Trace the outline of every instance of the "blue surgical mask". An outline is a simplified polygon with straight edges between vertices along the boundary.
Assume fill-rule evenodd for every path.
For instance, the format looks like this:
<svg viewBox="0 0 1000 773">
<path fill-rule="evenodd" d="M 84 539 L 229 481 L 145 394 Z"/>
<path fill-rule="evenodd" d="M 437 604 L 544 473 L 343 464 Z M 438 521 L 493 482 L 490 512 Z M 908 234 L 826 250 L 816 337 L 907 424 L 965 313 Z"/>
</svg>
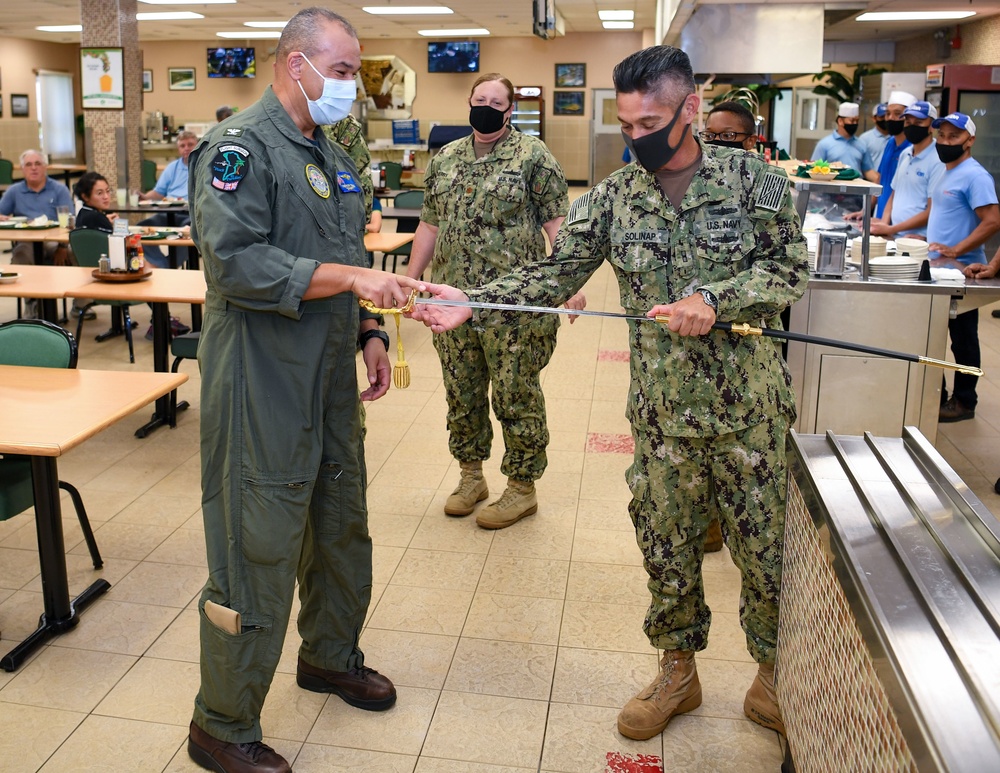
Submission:
<svg viewBox="0 0 1000 773">
<path fill-rule="evenodd" d="M 354 80 L 344 80 L 324 77 L 312 64 L 306 56 L 302 54 L 303 58 L 309 65 L 324 81 L 323 91 L 318 100 L 310 100 L 305 92 L 300 79 L 297 83 L 306 100 L 310 116 L 317 125 L 329 125 L 337 123 L 349 114 L 357 93 L 357 88 Z"/>
</svg>

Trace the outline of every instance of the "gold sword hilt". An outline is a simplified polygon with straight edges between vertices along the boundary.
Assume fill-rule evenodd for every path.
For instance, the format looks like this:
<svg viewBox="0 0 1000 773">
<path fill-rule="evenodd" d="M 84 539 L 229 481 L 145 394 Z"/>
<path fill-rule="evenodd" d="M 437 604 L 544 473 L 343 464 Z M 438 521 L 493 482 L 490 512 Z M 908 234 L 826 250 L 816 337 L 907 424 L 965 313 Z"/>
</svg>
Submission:
<svg viewBox="0 0 1000 773">
<path fill-rule="evenodd" d="M 763 332 L 762 328 L 752 326 L 747 323 L 715 323 L 712 328 L 738 334 L 744 336 L 751 335 L 762 336 Z M 655 321 L 662 324 L 668 324 L 670 320 L 669 315 L 659 314 L 654 317 Z"/>
</svg>

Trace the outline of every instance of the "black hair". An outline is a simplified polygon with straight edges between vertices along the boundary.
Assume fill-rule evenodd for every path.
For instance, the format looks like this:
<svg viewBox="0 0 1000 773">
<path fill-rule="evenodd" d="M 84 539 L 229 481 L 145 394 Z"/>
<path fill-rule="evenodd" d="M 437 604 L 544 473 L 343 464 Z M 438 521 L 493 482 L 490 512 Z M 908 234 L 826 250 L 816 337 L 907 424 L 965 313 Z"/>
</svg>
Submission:
<svg viewBox="0 0 1000 773">
<path fill-rule="evenodd" d="M 733 101 L 725 101 L 714 106 L 708 115 L 721 112 L 729 113 L 736 116 L 744 133 L 751 134 L 755 134 L 756 122 L 754 117 L 750 110 L 740 103 Z"/>
<path fill-rule="evenodd" d="M 613 81 L 616 92 L 629 94 L 636 92 L 646 93 L 658 91 L 667 83 L 680 93 L 675 96 L 687 96 L 695 91 L 694 77 L 689 57 L 684 51 L 671 46 L 661 45 L 647 48 L 634 53 L 616 65 L 613 72 Z"/>
<path fill-rule="evenodd" d="M 99 173 L 94 171 L 89 171 L 82 175 L 80 179 L 75 184 L 73 188 L 73 194 L 82 201 L 85 196 L 89 198 L 96 183 L 102 181 L 107 183 L 107 179 Z"/>
<path fill-rule="evenodd" d="M 310 7 L 302 10 L 295 14 L 284 27 L 276 49 L 276 60 L 283 61 L 291 52 L 300 51 L 308 56 L 314 53 L 319 47 L 319 38 L 323 31 L 322 22 L 339 24 L 351 37 L 357 39 L 358 35 L 355 29 L 346 18 L 326 8 L 318 7 Z"/>
</svg>

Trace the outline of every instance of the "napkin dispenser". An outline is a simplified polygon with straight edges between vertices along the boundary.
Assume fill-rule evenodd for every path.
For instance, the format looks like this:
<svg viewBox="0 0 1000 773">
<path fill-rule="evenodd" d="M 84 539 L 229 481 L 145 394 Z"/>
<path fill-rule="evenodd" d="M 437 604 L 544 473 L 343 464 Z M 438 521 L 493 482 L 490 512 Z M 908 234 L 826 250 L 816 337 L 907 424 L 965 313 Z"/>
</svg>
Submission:
<svg viewBox="0 0 1000 773">
<path fill-rule="evenodd" d="M 126 246 L 126 236 L 110 235 L 108 241 L 108 254 L 111 271 L 127 271 Z"/>
<path fill-rule="evenodd" d="M 829 231 L 817 231 L 818 245 L 817 245 L 815 274 L 821 276 L 842 278 L 844 274 L 847 237 L 846 233 Z"/>
</svg>

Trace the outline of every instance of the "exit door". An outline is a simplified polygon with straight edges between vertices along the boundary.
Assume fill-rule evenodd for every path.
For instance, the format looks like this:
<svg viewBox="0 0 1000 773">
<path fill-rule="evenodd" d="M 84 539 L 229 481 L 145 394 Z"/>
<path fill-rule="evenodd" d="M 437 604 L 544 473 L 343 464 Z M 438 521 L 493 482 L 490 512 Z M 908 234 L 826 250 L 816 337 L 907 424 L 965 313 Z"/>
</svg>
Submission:
<svg viewBox="0 0 1000 773">
<path fill-rule="evenodd" d="M 591 163 L 589 184 L 593 186 L 624 165 L 622 158 L 626 147 L 623 141 L 619 122 L 617 118 L 617 108 L 614 89 L 593 89 L 592 103 L 594 112 L 591 124 Z"/>
</svg>

